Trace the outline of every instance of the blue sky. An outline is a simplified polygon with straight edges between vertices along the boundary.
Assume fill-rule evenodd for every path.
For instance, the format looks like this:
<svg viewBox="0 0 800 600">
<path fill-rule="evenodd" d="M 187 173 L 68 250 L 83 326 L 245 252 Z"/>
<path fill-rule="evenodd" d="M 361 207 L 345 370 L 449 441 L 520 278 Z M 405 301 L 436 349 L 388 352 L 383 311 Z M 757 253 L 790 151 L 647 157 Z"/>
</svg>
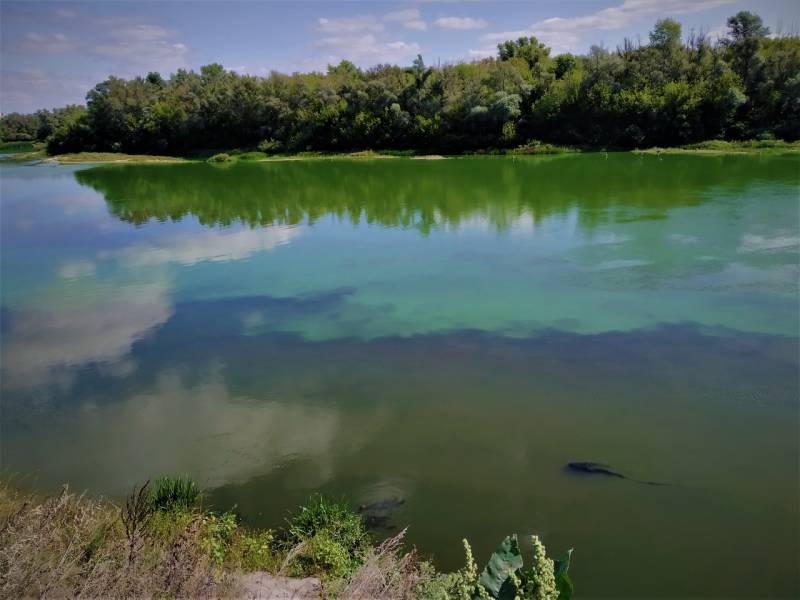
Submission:
<svg viewBox="0 0 800 600">
<path fill-rule="evenodd" d="M 185 1 L 133 2 L 108 0 L 100 2 L 15 2 L 0 0 L 2 71 L 0 79 L 0 109 L 3 113 L 38 109 L 83 102 L 87 90 L 110 74 L 129 77 L 155 70 L 166 75 L 180 68 L 195 68 L 215 61 L 239 72 L 263 75 L 274 69 L 285 72 L 320 70 L 345 58 L 365 67 L 380 63 L 408 64 L 420 52 L 428 63 L 474 59 L 493 54 L 497 42 L 522 35 L 536 35 L 556 52 L 584 52 L 594 43 L 614 48 L 625 36 L 644 40 L 656 19 L 671 16 L 684 24 L 684 33 L 699 28 L 716 35 L 724 33 L 725 18 L 743 9 L 759 13 L 771 29 L 797 32 L 800 27 L 800 3 L 795 0 L 545 0 L 516 1 L 333 1 L 255 2 Z"/>
</svg>

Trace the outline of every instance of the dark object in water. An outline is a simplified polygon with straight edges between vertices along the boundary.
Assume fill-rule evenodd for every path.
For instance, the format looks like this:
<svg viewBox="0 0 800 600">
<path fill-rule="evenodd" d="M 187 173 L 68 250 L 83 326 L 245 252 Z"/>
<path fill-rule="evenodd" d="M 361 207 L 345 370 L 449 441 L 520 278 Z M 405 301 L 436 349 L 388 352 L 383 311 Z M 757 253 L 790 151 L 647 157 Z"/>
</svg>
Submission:
<svg viewBox="0 0 800 600">
<path fill-rule="evenodd" d="M 394 529 L 397 527 L 389 522 L 389 516 L 385 514 L 384 515 L 370 514 L 364 514 L 362 518 L 367 529 L 382 529 L 389 530 Z"/>
<path fill-rule="evenodd" d="M 367 504 L 363 504 L 358 507 L 358 513 L 361 515 L 365 525 L 369 529 L 394 529 L 396 526 L 389 522 L 389 512 L 405 503 L 405 500 L 397 498 L 390 498 Z"/>
<path fill-rule="evenodd" d="M 367 504 L 363 504 L 358 507 L 358 513 L 369 513 L 389 511 L 400 506 L 405 503 L 405 499 L 395 498 L 390 498 Z"/>
<path fill-rule="evenodd" d="M 565 469 L 571 472 L 586 474 L 596 474 L 619 478 L 646 485 L 669 485 L 664 483 L 650 481 L 646 481 L 630 478 L 612 470 L 609 465 L 591 462 L 571 462 L 566 465 Z"/>
</svg>

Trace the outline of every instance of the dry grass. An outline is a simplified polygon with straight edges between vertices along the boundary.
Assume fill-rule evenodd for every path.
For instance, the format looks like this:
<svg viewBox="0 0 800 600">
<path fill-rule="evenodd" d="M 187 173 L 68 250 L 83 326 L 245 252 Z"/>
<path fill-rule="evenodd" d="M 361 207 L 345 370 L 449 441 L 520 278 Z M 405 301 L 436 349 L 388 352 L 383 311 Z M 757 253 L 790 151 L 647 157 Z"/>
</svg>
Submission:
<svg viewBox="0 0 800 600">
<path fill-rule="evenodd" d="M 152 515 L 143 519 L 142 512 L 132 514 L 130 506 L 123 510 L 109 502 L 71 493 L 66 486 L 58 496 L 42 498 L 20 493 L 6 484 L 0 484 L 0 598 L 147 598 L 160 597 L 189 598 L 209 598 L 225 592 L 228 581 L 217 573 L 203 551 L 200 515 L 189 515 L 176 528 L 152 528 Z"/>
<path fill-rule="evenodd" d="M 170 163 L 187 162 L 187 159 L 169 156 L 145 155 L 134 155 L 122 153 L 110 152 L 82 152 L 78 153 L 71 153 L 56 155 L 48 158 L 48 160 L 63 164 L 102 163 L 135 163 L 139 164 L 148 163 Z"/>
<path fill-rule="evenodd" d="M 415 550 L 403 553 L 403 541 L 406 531 L 405 529 L 396 536 L 387 540 L 371 551 L 364 563 L 353 575 L 341 594 L 341 598 L 357 600 L 409 600 L 416 597 L 415 591 L 420 581 L 421 576 L 418 558 Z"/>
<path fill-rule="evenodd" d="M 307 505 L 290 523 L 299 532 L 310 518 L 316 534 L 299 538 L 290 546 L 280 545 L 272 530 L 250 531 L 240 526 L 232 513 L 216 513 L 200 508 L 185 510 L 162 510 L 154 503 L 148 483 L 135 489 L 123 505 L 71 492 L 66 486 L 55 496 L 46 497 L 23 493 L 6 481 L 0 480 L 0 599 L 45 598 L 193 598 L 242 597 L 253 590 L 246 586 L 245 572 L 281 574 L 291 568 L 293 575 L 309 575 L 295 572 L 299 557 L 313 558 L 310 564 L 323 582 L 326 598 L 397 600 L 441 597 L 441 593 L 425 594 L 424 589 L 450 589 L 440 584 L 433 568 L 419 561 L 416 551 L 403 551 L 405 531 L 375 547 L 366 545 L 346 574 L 340 572 L 338 546 L 360 540 L 361 528 L 353 532 L 355 513 L 332 511 L 330 502 Z M 321 524 L 316 520 L 324 503 L 328 520 Z M 328 543 L 321 545 L 319 527 L 323 527 Z M 263 578 L 274 592 L 276 578 Z"/>
</svg>

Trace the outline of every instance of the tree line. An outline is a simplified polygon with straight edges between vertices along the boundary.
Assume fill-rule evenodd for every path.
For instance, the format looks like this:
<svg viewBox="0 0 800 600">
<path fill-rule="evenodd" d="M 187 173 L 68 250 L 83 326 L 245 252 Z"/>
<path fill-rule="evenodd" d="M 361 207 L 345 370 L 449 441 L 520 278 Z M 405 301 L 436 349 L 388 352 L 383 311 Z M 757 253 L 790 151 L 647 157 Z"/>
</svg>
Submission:
<svg viewBox="0 0 800 600">
<path fill-rule="evenodd" d="M 758 16 L 744 10 L 728 19 L 728 33 L 717 41 L 694 31 L 684 41 L 679 23 L 671 19 L 657 20 L 645 45 L 627 40 L 613 52 L 595 45 L 583 57 L 567 53 L 551 56 L 551 50 L 531 36 L 498 44 L 498 56 L 472 62 L 430 67 L 418 56 L 410 67 L 379 65 L 363 71 L 347 60 L 328 68 L 326 73 L 271 74 L 263 78 L 226 71 L 219 63 L 201 67 L 200 71 L 180 70 L 166 79 L 154 72 L 129 80 L 111 76 L 88 92 L 85 106 L 72 106 L 28 115 L 8 114 L 0 122 L 2 140 L 45 140 L 51 153 L 82 151 L 120 151 L 134 153 L 184 154 L 203 149 L 256 148 L 269 153 L 314 150 L 409 149 L 446 152 L 519 146 L 536 141 L 590 147 L 621 147 L 669 146 L 710 139 L 800 138 L 800 36 L 773 36 Z"/>
</svg>

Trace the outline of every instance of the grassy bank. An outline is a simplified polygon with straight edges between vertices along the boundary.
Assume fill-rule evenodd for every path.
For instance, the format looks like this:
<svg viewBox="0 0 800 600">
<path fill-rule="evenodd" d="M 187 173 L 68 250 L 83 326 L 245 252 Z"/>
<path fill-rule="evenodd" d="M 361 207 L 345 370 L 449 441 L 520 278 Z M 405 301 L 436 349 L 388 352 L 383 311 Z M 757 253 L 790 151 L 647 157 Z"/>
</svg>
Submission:
<svg viewBox="0 0 800 600">
<path fill-rule="evenodd" d="M 111 152 L 84 152 L 49 156 L 41 144 L 12 142 L 4 144 L 5 148 L 0 148 L 0 154 L 9 154 L 3 160 L 17 162 L 46 161 L 61 164 L 136 164 L 202 162 L 222 166 L 242 162 L 269 162 L 274 161 L 360 159 L 369 160 L 399 158 L 427 160 L 469 156 L 526 156 L 567 154 L 583 152 L 606 152 L 606 149 L 559 146 L 538 142 L 533 142 L 516 148 L 476 150 L 455 154 L 427 154 L 411 150 L 396 151 L 388 150 L 367 150 L 347 153 L 325 152 L 308 152 L 269 154 L 261 151 L 235 149 L 219 153 L 203 152 L 184 157 L 128 154 Z M 638 149 L 632 151 L 641 154 L 700 154 L 711 155 L 742 154 L 765 155 L 800 154 L 800 142 L 787 142 L 780 140 L 761 140 L 733 141 L 713 140 L 679 147 Z"/>
<path fill-rule="evenodd" d="M 0 154 L 8 154 L 1 160 L 9 162 L 26 162 L 39 161 L 66 164 L 111 163 L 123 163 L 142 164 L 187 162 L 193 159 L 180 157 L 149 155 L 138 155 L 110 152 L 85 152 L 55 155 L 48 155 L 43 144 L 16 144 L 8 143 L 5 148 L 0 148 Z"/>
<path fill-rule="evenodd" d="M 7 482 L 0 484 L 0 597 L 110 597 L 119 598 L 242 597 L 247 573 L 266 573 L 278 576 L 318 578 L 325 598 L 459 599 L 464 600 L 499 598 L 504 593 L 542 600 L 567 599 L 572 595 L 568 576 L 569 554 L 561 561 L 550 560 L 537 537 L 533 539 L 534 550 L 532 564 L 526 571 L 515 535 L 507 537 L 490 559 L 491 566 L 480 573 L 465 539 L 466 566 L 454 573 L 441 573 L 402 542 L 405 531 L 377 545 L 361 517 L 346 504 L 316 495 L 287 518 L 285 526 L 274 530 L 253 530 L 244 526 L 234 512 L 207 508 L 196 485 L 186 478 L 165 478 L 136 488 L 123 504 L 71 492 L 65 487 L 59 495 L 47 497 L 22 492 Z"/>
<path fill-rule="evenodd" d="M 735 141 L 711 140 L 704 142 L 669 148 L 660 148 L 656 147 L 648 149 L 633 151 L 642 154 L 704 154 L 713 155 L 736 154 L 771 154 L 775 155 L 788 154 L 800 154 L 800 141 L 790 142 L 779 140 L 757 140 Z"/>
<path fill-rule="evenodd" d="M 13 141 L 11 142 L 0 142 L 0 154 L 9 153 L 9 154 L 16 153 L 32 152 L 38 149 L 43 149 L 44 145 L 43 143 Z"/>
</svg>

